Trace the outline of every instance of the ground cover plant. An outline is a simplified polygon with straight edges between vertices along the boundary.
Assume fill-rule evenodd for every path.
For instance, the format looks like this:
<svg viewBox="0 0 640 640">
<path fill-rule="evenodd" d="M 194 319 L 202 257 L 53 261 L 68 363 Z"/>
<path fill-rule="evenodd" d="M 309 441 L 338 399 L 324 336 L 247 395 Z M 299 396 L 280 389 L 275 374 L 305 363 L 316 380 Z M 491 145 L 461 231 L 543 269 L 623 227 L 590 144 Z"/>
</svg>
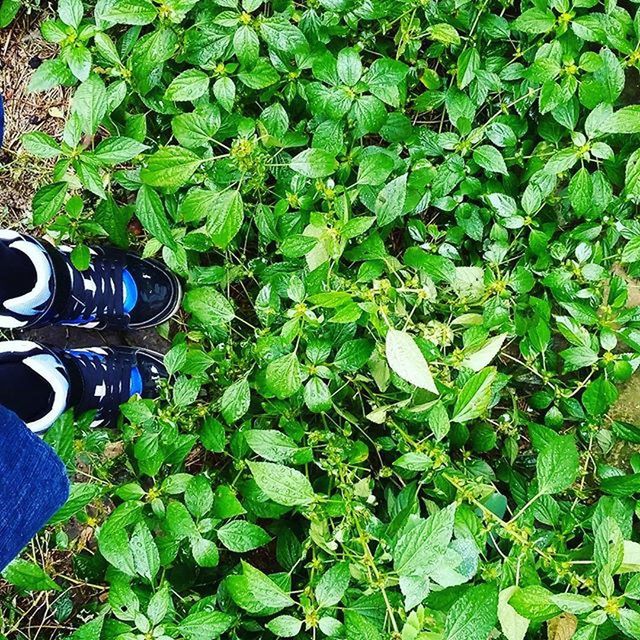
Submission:
<svg viewBox="0 0 640 640">
<path fill-rule="evenodd" d="M 634 276 L 640 275 L 640 95 L 640 17 L 635 3 L 591 0 L 510 3 L 497 0 L 271 0 L 100 0 L 95 4 L 60 0 L 57 16 L 42 23 L 42 37 L 59 46 L 59 55 L 41 64 L 30 82 L 33 92 L 68 85 L 74 93 L 63 137 L 31 132 L 22 139 L 27 154 L 55 161 L 52 177 L 33 200 L 33 223 L 48 235 L 77 244 L 73 261 L 82 269 L 90 258 L 85 244 L 100 238 L 160 257 L 184 278 L 187 290 L 180 322 L 163 330 L 173 343 L 165 359 L 172 376 L 161 402 L 129 401 L 119 430 L 93 431 L 66 415 L 47 436 L 76 475 L 72 496 L 43 539 L 72 566 L 41 563 L 28 554 L 4 572 L 17 591 L 50 590 L 60 625 L 50 636 L 89 640 L 146 640 L 274 637 L 427 640 L 640 638 L 639 425 L 610 416 L 619 388 L 640 364 L 640 311 L 627 303 Z M 9 599 L 3 610 L 5 635 L 20 637 Z M 67 595 L 69 582 L 95 590 L 79 604 Z"/>
</svg>

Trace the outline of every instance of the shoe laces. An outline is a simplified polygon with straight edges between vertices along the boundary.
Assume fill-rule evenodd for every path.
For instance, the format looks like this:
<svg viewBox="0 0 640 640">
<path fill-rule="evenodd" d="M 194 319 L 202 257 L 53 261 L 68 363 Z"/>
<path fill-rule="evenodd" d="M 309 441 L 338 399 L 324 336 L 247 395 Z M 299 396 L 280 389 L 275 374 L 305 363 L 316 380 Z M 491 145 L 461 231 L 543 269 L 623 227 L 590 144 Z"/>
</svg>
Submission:
<svg viewBox="0 0 640 640">
<path fill-rule="evenodd" d="M 136 367 L 137 362 L 134 354 L 96 348 L 63 351 L 60 355 L 67 365 L 73 363 L 78 371 L 81 381 L 81 392 L 76 405 L 77 410 L 84 412 L 97 409 L 99 421 L 111 421 L 118 417 L 120 406 L 129 400 L 131 396 L 131 382 L 132 370 Z"/>
<path fill-rule="evenodd" d="M 88 269 L 81 272 L 68 262 L 71 276 L 71 287 L 69 303 L 59 315 L 59 322 L 63 324 L 81 324 L 85 325 L 93 323 L 100 324 L 108 320 L 110 327 L 126 329 L 129 323 L 129 317 L 124 308 L 124 275 L 125 263 L 123 258 L 116 251 L 107 256 L 93 255 Z"/>
</svg>

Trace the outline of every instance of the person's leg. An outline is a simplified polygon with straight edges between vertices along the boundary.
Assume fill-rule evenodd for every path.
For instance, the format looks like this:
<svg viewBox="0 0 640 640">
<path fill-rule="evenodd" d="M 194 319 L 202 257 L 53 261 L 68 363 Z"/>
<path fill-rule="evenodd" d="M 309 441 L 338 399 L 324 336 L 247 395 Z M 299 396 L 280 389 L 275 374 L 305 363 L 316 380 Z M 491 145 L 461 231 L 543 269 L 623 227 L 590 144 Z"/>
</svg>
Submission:
<svg viewBox="0 0 640 640">
<path fill-rule="evenodd" d="M 28 429 L 16 415 L 7 409 L 0 407 L 0 572 L 15 558 L 29 541 L 47 522 L 67 500 L 69 492 L 69 483 L 64 465 L 52 449 Z"/>
</svg>

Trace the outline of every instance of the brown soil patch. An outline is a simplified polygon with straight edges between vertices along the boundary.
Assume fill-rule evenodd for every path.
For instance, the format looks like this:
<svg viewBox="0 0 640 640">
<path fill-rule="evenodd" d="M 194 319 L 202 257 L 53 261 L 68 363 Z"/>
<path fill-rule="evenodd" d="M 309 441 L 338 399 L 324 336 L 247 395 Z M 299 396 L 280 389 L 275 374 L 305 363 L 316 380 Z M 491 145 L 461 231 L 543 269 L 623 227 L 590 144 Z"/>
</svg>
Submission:
<svg viewBox="0 0 640 640">
<path fill-rule="evenodd" d="M 627 285 L 628 291 L 628 296 L 627 307 L 631 308 L 633 307 L 640 306 L 640 282 L 637 280 L 629 276 L 622 265 L 614 264 L 612 269 L 613 273 L 623 279 Z"/>
<path fill-rule="evenodd" d="M 2 189 L 0 196 L 0 226 L 12 225 L 28 219 L 30 215 L 32 197 L 49 175 L 52 164 L 32 157 L 24 152 L 20 141 L 21 135 L 29 131 L 42 130 L 59 139 L 64 123 L 63 119 L 67 101 L 66 92 L 60 87 L 44 93 L 30 94 L 27 89 L 31 77 L 42 60 L 54 57 L 57 47 L 44 41 L 39 33 L 39 23 L 47 14 L 39 11 L 30 15 L 24 12 L 8 27 L 0 32 L 0 90 L 5 100 L 5 133 L 3 149 L 0 155 L 0 182 Z"/>
</svg>

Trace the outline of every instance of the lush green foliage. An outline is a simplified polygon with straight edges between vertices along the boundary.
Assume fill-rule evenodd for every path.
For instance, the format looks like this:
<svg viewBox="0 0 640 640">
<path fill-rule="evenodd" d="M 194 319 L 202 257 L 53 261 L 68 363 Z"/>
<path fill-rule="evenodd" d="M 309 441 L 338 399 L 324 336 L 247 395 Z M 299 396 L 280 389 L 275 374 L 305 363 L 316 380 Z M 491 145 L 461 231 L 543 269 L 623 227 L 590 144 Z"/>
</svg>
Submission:
<svg viewBox="0 0 640 640">
<path fill-rule="evenodd" d="M 188 282 L 184 320 L 166 360 L 172 375 L 163 403 L 133 401 L 124 407 L 123 431 L 74 436 L 101 482 L 78 484 L 59 522 L 73 515 L 96 528 L 97 552 L 84 551 L 59 528 L 58 545 L 77 549 L 76 578 L 110 585 L 108 603 L 99 604 L 77 639 L 310 637 L 466 640 L 542 638 L 640 638 L 640 562 L 635 495 L 640 491 L 640 427 L 609 418 L 619 382 L 628 379 L 640 361 L 640 311 L 627 306 L 629 278 L 640 271 L 640 174 L 638 82 L 640 18 L 635 5 L 608 0 L 540 0 L 517 9 L 499 0 L 242 0 L 101 0 L 90 9 L 77 0 L 60 0 L 58 19 L 43 23 L 43 37 L 60 45 L 60 55 L 38 69 L 31 84 L 38 91 L 58 84 L 77 85 L 62 142 L 39 133 L 24 136 L 28 153 L 57 160 L 52 180 L 34 199 L 34 223 L 78 245 L 73 258 L 81 268 L 88 258 L 83 243 L 101 235 L 124 247 L 143 226 L 146 255 L 159 255 Z M 9 579 L 23 586 L 51 588 L 50 579 L 21 562 L 9 570 Z M 71 421 L 65 420 L 49 435 L 72 465 Z M 108 438 L 125 440 L 125 455 L 107 463 L 101 454 Z M 628 452 L 611 462 L 611 451 Z"/>
</svg>

